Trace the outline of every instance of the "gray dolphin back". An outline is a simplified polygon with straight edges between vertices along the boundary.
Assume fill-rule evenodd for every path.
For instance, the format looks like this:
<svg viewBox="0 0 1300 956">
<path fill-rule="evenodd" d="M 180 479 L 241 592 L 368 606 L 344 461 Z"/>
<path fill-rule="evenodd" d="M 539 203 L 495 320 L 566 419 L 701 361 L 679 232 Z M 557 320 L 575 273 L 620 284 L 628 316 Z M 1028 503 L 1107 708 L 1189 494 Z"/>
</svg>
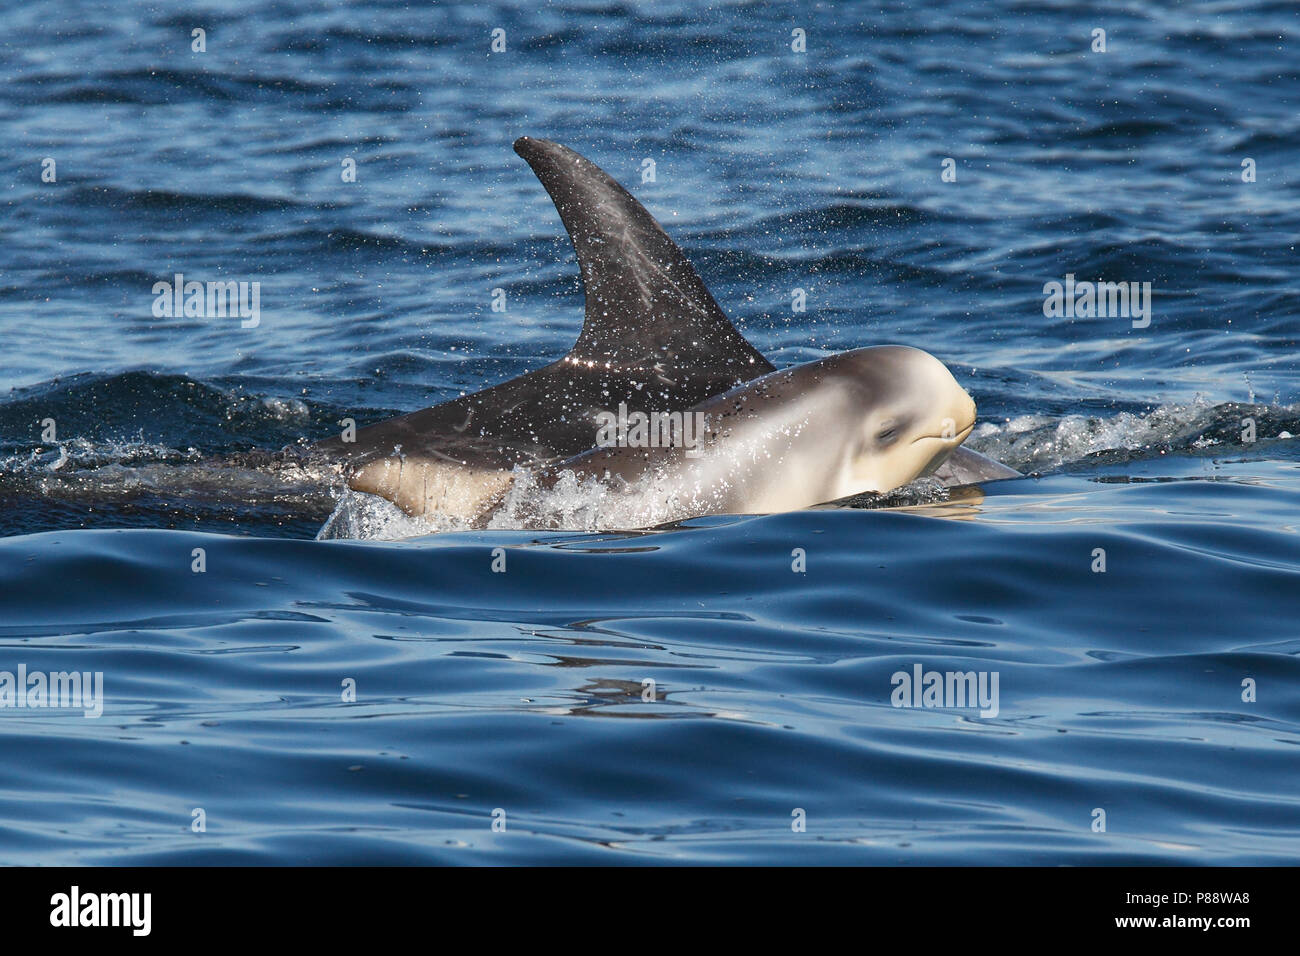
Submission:
<svg viewBox="0 0 1300 956">
<path fill-rule="evenodd" d="M 774 368 L 737 332 L 678 247 L 643 206 L 598 167 L 571 150 L 550 141 L 524 137 L 515 142 L 515 150 L 529 163 L 554 201 L 577 254 L 586 296 L 585 321 L 575 347 L 561 360 L 498 385 L 358 430 L 352 444 L 333 438 L 314 446 L 322 455 L 353 467 L 398 453 L 481 469 L 502 469 L 568 458 L 593 446 L 598 425 L 595 415 L 624 403 L 641 409 L 681 410 Z"/>
</svg>

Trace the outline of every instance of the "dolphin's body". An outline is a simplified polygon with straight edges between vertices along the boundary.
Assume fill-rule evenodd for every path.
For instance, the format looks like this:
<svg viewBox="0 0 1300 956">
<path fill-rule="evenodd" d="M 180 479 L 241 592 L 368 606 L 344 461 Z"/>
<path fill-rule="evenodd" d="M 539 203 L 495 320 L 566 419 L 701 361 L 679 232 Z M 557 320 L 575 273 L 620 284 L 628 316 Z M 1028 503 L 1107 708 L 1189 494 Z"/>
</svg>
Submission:
<svg viewBox="0 0 1300 956">
<path fill-rule="evenodd" d="M 690 442 L 645 446 L 649 428 L 642 429 L 639 442 L 591 450 L 539 472 L 541 486 L 555 485 L 571 474 L 577 482 L 597 481 L 601 507 L 634 525 L 659 524 L 712 513 L 766 513 L 793 510 L 868 492 L 885 492 L 934 471 L 969 434 L 975 423 L 975 404 L 940 361 L 922 351 L 897 345 L 854 350 L 768 374 L 700 403 L 686 413 L 704 424 Z"/>
<path fill-rule="evenodd" d="M 594 449 L 603 417 L 619 406 L 668 413 L 686 412 L 776 371 L 772 365 L 736 331 L 683 254 L 643 206 L 594 164 L 557 143 L 524 137 L 516 141 L 514 150 L 528 162 L 551 196 L 575 247 L 585 292 L 585 323 L 573 349 L 557 362 L 487 389 L 357 430 L 354 442 L 336 438 L 315 445 L 313 452 L 344 469 L 349 487 L 388 499 L 411 515 L 441 514 L 475 527 L 485 524 L 515 480 L 517 466 L 545 471 Z M 957 446 L 969 429 L 924 468 L 943 465 L 954 482 L 1019 474 Z M 800 402 L 798 384 L 830 377 L 811 371 L 778 380 L 788 392 L 780 405 L 789 414 L 813 413 L 812 422 L 832 420 L 832 411 L 815 409 L 817 396 L 843 398 L 843 390 L 816 387 Z M 795 498 L 765 490 L 747 494 L 734 490 L 696 499 L 715 503 L 699 512 L 785 510 Z M 929 363 L 914 358 L 904 366 L 942 369 L 948 380 L 932 397 L 933 411 L 960 404 L 951 389 L 971 401 L 937 360 L 910 348 Z M 704 474 L 684 453 L 641 462 L 643 472 L 671 473 L 674 461 L 691 462 L 690 474 Z M 792 448 L 779 456 L 791 476 L 812 469 Z M 879 474 L 905 475 L 891 489 L 924 472 L 880 467 Z M 824 475 L 807 487 L 835 492 L 842 485 Z M 766 403 L 755 403 L 748 430 L 760 429 Z M 599 449 L 574 465 L 585 469 L 609 450 Z M 915 403 L 921 393 L 913 386 L 903 390 Z M 708 438 L 718 459 L 720 434 Z M 638 457 L 630 454 L 622 464 L 631 467 Z M 907 385 L 906 376 L 894 376 L 895 384 Z M 856 408 L 866 416 L 869 403 Z"/>
</svg>

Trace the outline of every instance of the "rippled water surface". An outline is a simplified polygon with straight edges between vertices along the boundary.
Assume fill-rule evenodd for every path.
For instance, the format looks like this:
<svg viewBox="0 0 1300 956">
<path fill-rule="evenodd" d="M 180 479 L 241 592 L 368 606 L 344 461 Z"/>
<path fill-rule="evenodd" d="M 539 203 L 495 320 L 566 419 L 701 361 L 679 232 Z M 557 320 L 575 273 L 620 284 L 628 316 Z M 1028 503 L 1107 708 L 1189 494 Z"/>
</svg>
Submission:
<svg viewBox="0 0 1300 956">
<path fill-rule="evenodd" d="M 0 863 L 1293 863 L 1300 844 L 1300 381 L 1296 343 L 1300 21 L 1290 3 L 1001 3 L 541 5 L 91 4 L 15 7 L 0 28 L 0 484 L 0 670 L 103 672 L 103 714 L 0 707 Z M 366 540 L 315 540 L 340 492 L 283 449 L 506 379 L 563 355 L 581 325 L 582 293 L 570 247 L 547 196 L 509 144 L 526 134 L 571 145 L 625 183 L 678 240 L 737 327 L 779 366 L 866 344 L 905 343 L 937 354 L 978 401 L 981 423 L 968 443 L 1032 477 L 767 517 L 719 516 L 626 533 L 483 531 L 391 538 L 429 529 L 347 515 Z M 152 284 L 175 275 L 261 281 L 261 321 L 154 317 Z M 1067 276 L 1153 284 L 1151 323 L 1044 315 L 1044 284 Z M 893 706 L 894 675 L 917 668 L 998 676 L 998 711 Z M 1107 30 L 1107 53 L 1091 52 L 1093 29 Z M 506 30 L 506 53 L 488 52 L 496 27 Z"/>
</svg>

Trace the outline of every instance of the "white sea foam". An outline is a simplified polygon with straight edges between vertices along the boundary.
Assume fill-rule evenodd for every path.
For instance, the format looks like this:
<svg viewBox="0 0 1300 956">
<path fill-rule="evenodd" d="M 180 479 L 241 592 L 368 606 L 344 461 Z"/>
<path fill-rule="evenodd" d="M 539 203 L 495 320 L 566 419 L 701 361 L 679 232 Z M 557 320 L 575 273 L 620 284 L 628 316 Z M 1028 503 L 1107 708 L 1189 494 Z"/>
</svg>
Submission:
<svg viewBox="0 0 1300 956">
<path fill-rule="evenodd" d="M 1021 471 L 1046 471 L 1061 468 L 1102 452 L 1137 453 L 1181 448 L 1200 449 L 1223 443 L 1221 439 L 1203 434 L 1208 430 L 1219 430 L 1235 439 L 1242 417 L 1249 416 L 1257 420 L 1257 440 L 1291 438 L 1291 434 L 1281 423 L 1293 423 L 1300 414 L 1300 406 L 1247 406 L 1215 405 L 1200 399 L 1192 402 L 1164 404 L 1144 414 L 1125 412 L 1110 416 L 1069 415 L 1059 418 L 1040 415 L 1022 415 L 1001 423 L 984 422 L 978 425 L 966 445 Z"/>
<path fill-rule="evenodd" d="M 0 474 L 36 474 L 98 468 L 111 465 L 140 464 L 155 462 L 179 463 L 199 460 L 200 454 L 194 447 L 182 450 L 140 439 L 123 441 L 93 441 L 79 436 L 56 444 L 9 455 L 0 459 Z"/>
</svg>

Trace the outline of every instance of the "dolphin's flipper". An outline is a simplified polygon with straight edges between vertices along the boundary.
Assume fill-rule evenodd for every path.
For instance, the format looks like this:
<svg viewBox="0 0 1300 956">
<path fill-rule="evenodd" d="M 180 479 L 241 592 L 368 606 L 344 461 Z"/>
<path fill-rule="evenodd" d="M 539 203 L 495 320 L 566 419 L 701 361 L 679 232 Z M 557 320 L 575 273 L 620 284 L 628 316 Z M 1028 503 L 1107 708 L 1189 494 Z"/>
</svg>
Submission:
<svg viewBox="0 0 1300 956">
<path fill-rule="evenodd" d="M 1012 478 L 1023 477 L 1021 473 L 990 458 L 960 445 L 933 474 L 946 487 Z"/>
<path fill-rule="evenodd" d="M 411 512 L 473 510 L 475 498 L 508 482 L 509 470 L 516 464 L 531 465 L 571 457 L 596 445 L 599 411 L 615 411 L 622 402 L 632 411 L 672 413 L 773 370 L 773 366 L 736 331 L 679 249 L 642 205 L 595 165 L 565 147 L 543 140 L 522 137 L 514 146 L 542 180 L 570 234 L 579 260 L 586 297 L 586 314 L 582 332 L 570 353 L 555 363 L 478 392 L 359 429 L 350 443 L 336 437 L 314 446 L 327 460 L 345 465 L 352 487 L 384 496 Z"/>
</svg>

